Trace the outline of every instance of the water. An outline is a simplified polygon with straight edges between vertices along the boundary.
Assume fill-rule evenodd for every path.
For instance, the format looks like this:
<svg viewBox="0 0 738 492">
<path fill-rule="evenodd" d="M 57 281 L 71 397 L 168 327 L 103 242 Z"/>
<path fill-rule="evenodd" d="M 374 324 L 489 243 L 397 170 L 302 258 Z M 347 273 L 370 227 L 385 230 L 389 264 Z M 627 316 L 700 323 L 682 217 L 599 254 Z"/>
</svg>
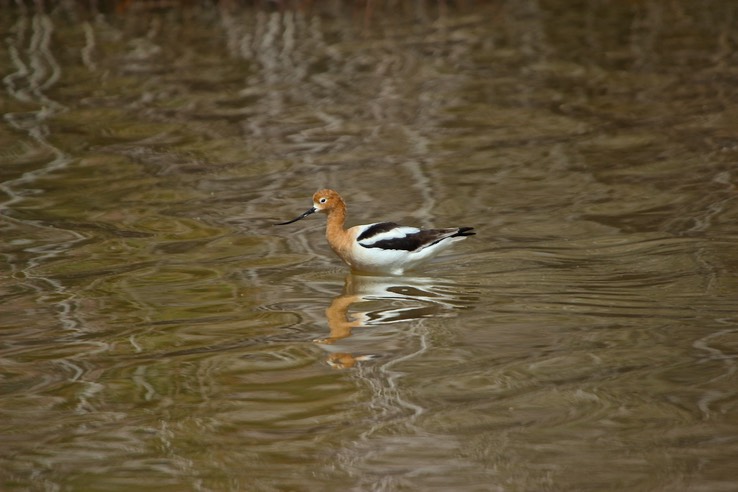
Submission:
<svg viewBox="0 0 738 492">
<path fill-rule="evenodd" d="M 731 2 L 543 2 L 525 1 L 450 5 L 418 2 L 395 8 L 334 2 L 276 12 L 243 7 L 166 7 L 135 2 L 101 13 L 67 3 L 40 11 L 3 6 L 3 122 L 0 126 L 0 326 L 0 435 L 0 481 L 2 490 L 733 490 L 737 487 L 738 431 L 736 383 L 738 269 L 736 183 L 736 6 Z M 388 219 L 423 226 L 473 225 L 479 232 L 415 276 L 396 278 L 350 275 L 325 245 L 322 216 L 279 228 L 271 226 L 305 211 L 315 190 L 329 186 L 346 195 L 352 224 Z"/>
</svg>

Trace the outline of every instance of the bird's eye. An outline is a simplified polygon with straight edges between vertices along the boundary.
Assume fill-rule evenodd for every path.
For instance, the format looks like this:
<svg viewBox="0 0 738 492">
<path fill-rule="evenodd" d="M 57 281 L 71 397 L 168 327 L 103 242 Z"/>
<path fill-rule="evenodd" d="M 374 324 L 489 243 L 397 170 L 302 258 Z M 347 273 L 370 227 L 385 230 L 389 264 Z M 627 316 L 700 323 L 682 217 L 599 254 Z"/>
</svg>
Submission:
<svg viewBox="0 0 738 492">
<path fill-rule="evenodd" d="M 321 203 L 322 204 L 327 202 L 327 198 L 325 197 L 319 199 L 319 203 Z"/>
</svg>

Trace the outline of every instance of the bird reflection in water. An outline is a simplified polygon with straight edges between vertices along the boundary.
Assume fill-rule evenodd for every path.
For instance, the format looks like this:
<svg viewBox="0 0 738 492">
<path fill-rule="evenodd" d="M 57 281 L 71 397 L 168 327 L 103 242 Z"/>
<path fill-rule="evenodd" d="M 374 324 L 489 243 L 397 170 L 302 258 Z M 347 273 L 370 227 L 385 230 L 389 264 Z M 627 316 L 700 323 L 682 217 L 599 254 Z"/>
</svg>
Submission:
<svg viewBox="0 0 738 492">
<path fill-rule="evenodd" d="M 426 277 L 402 277 L 347 274 L 342 293 L 334 298 L 325 312 L 330 333 L 329 337 L 313 340 L 329 353 L 327 363 L 333 368 L 352 368 L 359 362 L 374 359 L 377 355 L 368 354 L 358 355 L 345 351 L 345 345 L 340 349 L 334 344 L 350 337 L 354 328 L 366 327 L 411 321 L 423 318 L 450 317 L 455 315 L 458 309 L 471 307 L 477 298 L 459 288 L 450 282 Z M 351 307 L 359 307 L 364 303 L 368 304 L 364 308 L 348 312 Z"/>
</svg>

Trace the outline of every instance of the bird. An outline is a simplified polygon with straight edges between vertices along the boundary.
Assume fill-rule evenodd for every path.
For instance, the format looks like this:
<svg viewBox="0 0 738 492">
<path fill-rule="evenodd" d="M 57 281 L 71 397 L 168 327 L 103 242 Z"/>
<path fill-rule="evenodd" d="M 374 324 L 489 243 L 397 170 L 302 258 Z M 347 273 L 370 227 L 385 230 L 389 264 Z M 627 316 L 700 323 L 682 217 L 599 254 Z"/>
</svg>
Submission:
<svg viewBox="0 0 738 492">
<path fill-rule="evenodd" d="M 339 193 L 331 189 L 322 189 L 313 194 L 313 206 L 294 219 L 276 224 L 281 226 L 291 224 L 317 212 L 327 214 L 326 236 L 328 243 L 337 256 L 355 272 L 360 273 L 401 275 L 420 266 L 456 242 L 476 234 L 471 227 L 424 229 L 399 225 L 394 222 L 380 222 L 355 226 L 348 229 L 344 228 L 347 212 L 346 203 Z"/>
</svg>

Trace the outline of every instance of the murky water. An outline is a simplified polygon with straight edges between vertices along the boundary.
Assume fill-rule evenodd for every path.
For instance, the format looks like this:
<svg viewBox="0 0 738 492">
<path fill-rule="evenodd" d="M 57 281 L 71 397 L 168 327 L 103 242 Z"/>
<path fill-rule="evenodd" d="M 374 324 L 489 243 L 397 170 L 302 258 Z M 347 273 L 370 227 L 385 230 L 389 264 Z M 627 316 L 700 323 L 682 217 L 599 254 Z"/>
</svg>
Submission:
<svg viewBox="0 0 738 492">
<path fill-rule="evenodd" d="M 0 125 L 0 334 L 0 487 L 4 490 L 666 490 L 725 491 L 738 489 L 738 276 L 738 5 L 730 1 L 516 2 L 409 2 L 393 9 L 329 1 L 303 9 L 274 11 L 226 6 L 189 8 L 132 2 L 102 13 L 66 3 L 41 11 L 2 6 L 3 121 Z M 347 196 L 352 224 L 388 219 L 424 226 L 472 225 L 480 232 L 415 276 L 392 278 L 350 275 L 325 245 L 322 216 L 274 229 L 308 207 L 313 191 L 332 186 Z"/>
</svg>

